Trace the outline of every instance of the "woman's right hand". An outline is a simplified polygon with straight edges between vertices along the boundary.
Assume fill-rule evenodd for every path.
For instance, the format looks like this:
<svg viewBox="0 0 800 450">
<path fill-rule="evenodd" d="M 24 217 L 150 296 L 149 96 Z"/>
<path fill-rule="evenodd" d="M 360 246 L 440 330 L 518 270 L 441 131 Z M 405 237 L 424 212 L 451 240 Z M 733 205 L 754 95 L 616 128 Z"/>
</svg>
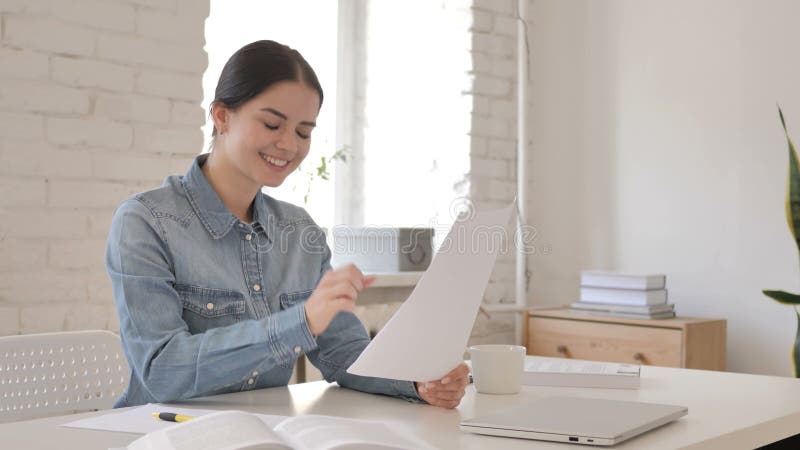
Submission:
<svg viewBox="0 0 800 450">
<path fill-rule="evenodd" d="M 315 336 L 322 334 L 336 315 L 341 311 L 353 311 L 355 307 L 355 302 L 359 293 L 375 281 L 375 276 L 366 277 L 353 263 L 340 268 L 326 272 L 316 288 L 304 305 L 306 318 L 311 333 Z"/>
</svg>

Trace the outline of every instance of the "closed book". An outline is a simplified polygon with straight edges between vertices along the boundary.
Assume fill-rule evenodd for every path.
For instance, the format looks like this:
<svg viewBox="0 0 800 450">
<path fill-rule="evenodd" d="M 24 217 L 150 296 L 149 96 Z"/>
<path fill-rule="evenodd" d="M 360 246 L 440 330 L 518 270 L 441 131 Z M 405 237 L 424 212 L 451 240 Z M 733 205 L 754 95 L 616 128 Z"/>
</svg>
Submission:
<svg viewBox="0 0 800 450">
<path fill-rule="evenodd" d="M 601 303 L 579 302 L 575 302 L 570 305 L 573 310 L 601 311 L 608 312 L 630 313 L 639 314 L 651 314 L 669 312 L 674 311 L 674 304 L 668 303 L 652 305 L 625 305 Z"/>
<path fill-rule="evenodd" d="M 581 286 L 645 290 L 664 289 L 666 285 L 666 276 L 663 274 L 638 274 L 602 271 L 581 271 Z"/>
<path fill-rule="evenodd" d="M 640 366 L 628 364 L 544 357 L 529 357 L 525 361 L 522 382 L 525 385 L 603 388 L 638 389 L 640 385 Z"/>
<path fill-rule="evenodd" d="M 662 304 L 667 302 L 667 289 L 649 290 L 619 289 L 586 287 L 581 287 L 580 292 L 580 302 L 633 305 L 647 305 Z"/>
<path fill-rule="evenodd" d="M 638 319 L 650 320 L 651 319 L 668 319 L 676 316 L 674 311 L 668 311 L 656 313 L 629 313 L 593 310 L 577 309 L 571 308 L 570 311 L 581 314 L 609 317 L 614 317 Z"/>
</svg>

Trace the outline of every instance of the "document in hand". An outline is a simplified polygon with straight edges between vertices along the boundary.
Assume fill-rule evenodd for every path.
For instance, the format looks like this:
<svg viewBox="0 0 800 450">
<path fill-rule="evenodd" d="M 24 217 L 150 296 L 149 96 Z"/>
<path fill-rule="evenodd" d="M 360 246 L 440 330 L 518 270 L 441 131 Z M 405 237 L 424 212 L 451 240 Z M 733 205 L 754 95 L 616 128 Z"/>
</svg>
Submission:
<svg viewBox="0 0 800 450">
<path fill-rule="evenodd" d="M 430 265 L 407 300 L 348 369 L 349 374 L 417 381 L 429 381 L 441 378 L 460 363 L 494 264 L 502 245 L 513 246 L 514 236 L 507 228 L 514 202 L 501 210 L 475 211 L 473 216 L 455 222 Z"/>
<path fill-rule="evenodd" d="M 434 449 L 428 444 L 402 435 L 387 425 L 376 422 L 327 416 L 307 415 L 284 419 L 273 430 L 254 414 L 240 411 L 221 411 L 173 425 L 167 428 L 147 434 L 127 445 L 126 450 L 229 450 L 262 449 L 298 450 L 393 449 L 401 450 Z"/>
</svg>

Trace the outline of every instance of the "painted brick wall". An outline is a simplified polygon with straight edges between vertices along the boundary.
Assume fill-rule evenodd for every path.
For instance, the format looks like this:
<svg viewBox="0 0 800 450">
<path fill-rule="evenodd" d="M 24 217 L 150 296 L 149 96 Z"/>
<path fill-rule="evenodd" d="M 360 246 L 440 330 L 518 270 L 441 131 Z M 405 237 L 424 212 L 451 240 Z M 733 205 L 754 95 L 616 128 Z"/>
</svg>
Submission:
<svg viewBox="0 0 800 450">
<path fill-rule="evenodd" d="M 200 127 L 204 121 L 201 81 L 208 60 L 203 48 L 208 1 L 189 0 L 0 0 L 0 335 L 81 329 L 119 329 L 110 286 L 104 267 L 104 245 L 114 207 L 130 194 L 160 185 L 166 175 L 184 172 L 194 156 L 203 148 Z"/>
</svg>

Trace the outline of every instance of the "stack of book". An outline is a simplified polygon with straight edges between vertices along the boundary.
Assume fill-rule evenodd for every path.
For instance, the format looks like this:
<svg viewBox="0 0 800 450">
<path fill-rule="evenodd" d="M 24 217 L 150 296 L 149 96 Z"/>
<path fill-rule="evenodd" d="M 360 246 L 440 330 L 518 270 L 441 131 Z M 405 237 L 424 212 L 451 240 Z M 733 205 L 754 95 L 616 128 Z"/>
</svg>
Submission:
<svg viewBox="0 0 800 450">
<path fill-rule="evenodd" d="M 572 311 L 585 312 L 595 314 L 646 319 L 661 319 L 675 317 L 674 305 L 668 302 L 665 274 L 630 274 L 614 272 L 596 271 L 581 271 L 580 301 L 571 305 Z"/>
</svg>

